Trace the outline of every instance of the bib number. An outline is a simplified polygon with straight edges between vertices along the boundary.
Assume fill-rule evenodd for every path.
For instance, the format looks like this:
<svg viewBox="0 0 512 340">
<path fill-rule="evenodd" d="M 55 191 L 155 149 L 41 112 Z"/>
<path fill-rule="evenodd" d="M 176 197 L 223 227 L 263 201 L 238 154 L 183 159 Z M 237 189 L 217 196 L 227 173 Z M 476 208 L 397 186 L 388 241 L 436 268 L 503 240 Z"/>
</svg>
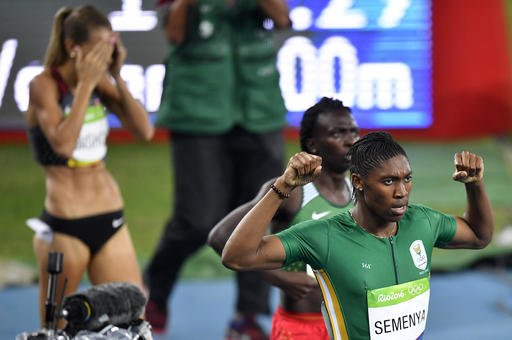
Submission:
<svg viewBox="0 0 512 340">
<path fill-rule="evenodd" d="M 367 291 L 367 296 L 370 337 L 372 340 L 397 339 L 417 339 L 421 337 L 425 329 L 428 312 L 430 290 L 428 277 L 422 279 L 401 284 Z"/>
</svg>

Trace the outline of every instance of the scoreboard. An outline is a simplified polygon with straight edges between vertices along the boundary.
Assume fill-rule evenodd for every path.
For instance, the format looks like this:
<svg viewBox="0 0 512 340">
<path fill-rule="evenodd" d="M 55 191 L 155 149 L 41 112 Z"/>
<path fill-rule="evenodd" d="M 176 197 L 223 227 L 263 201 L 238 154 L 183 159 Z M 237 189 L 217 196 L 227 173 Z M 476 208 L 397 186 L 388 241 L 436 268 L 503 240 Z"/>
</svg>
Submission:
<svg viewBox="0 0 512 340">
<path fill-rule="evenodd" d="M 289 126 L 298 126 L 304 111 L 323 96 L 339 98 L 351 108 L 361 128 L 392 128 L 419 129 L 429 127 L 432 123 L 431 0 L 288 0 L 293 27 L 292 31 L 276 35 L 280 46 L 277 63 L 281 77 L 280 86 L 288 113 Z M 0 128 L 23 127 L 23 113 L 28 105 L 28 85 L 31 79 L 42 70 L 42 61 L 54 13 L 61 6 L 66 5 L 74 7 L 87 2 L 77 0 L 28 0 L 17 2 L 0 2 Z M 114 29 L 120 32 L 129 54 L 121 73 L 134 96 L 142 102 L 147 110 L 154 115 L 160 104 L 164 67 L 162 63 L 167 49 L 162 30 L 157 23 L 156 0 L 120 0 L 116 1 L 88 1 L 108 15 Z M 37 13 L 40 20 L 34 23 L 30 13 Z M 111 116 L 111 126 L 116 127 L 120 124 Z M 31 4 L 31 11 L 26 10 L 27 3 Z"/>
<path fill-rule="evenodd" d="M 365 0 L 356 1 L 344 0 L 319 0 L 311 1 L 289 0 L 290 12 L 296 34 L 285 41 L 278 55 L 278 67 L 281 73 L 281 88 L 289 114 L 288 119 L 291 125 L 297 126 L 304 111 L 322 96 L 336 97 L 352 108 L 359 125 L 364 128 L 427 128 L 432 122 L 431 4 L 429 0 L 389 0 L 385 1 Z"/>
</svg>

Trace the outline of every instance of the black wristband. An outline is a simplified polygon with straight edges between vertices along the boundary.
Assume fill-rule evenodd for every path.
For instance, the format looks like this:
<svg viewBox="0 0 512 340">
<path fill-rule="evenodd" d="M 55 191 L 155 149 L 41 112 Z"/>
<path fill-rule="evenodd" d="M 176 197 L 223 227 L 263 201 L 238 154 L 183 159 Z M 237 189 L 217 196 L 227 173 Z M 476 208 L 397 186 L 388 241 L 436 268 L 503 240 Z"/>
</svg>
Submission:
<svg viewBox="0 0 512 340">
<path fill-rule="evenodd" d="M 285 193 L 279 189 L 273 184 L 271 184 L 270 187 L 278 196 L 281 199 L 285 199 L 290 197 L 290 195 L 289 193 Z"/>
</svg>

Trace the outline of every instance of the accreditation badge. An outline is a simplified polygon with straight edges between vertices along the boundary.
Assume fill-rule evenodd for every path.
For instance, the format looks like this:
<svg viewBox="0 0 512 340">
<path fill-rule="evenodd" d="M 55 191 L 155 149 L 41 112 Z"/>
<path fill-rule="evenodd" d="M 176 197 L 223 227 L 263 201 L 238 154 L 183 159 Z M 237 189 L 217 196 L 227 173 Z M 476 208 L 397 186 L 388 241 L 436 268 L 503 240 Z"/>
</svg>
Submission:
<svg viewBox="0 0 512 340">
<path fill-rule="evenodd" d="M 370 339 L 374 340 L 393 339 L 400 339 L 409 340 L 421 338 L 425 329 L 428 312 L 430 290 L 428 277 L 418 280 L 392 286 L 372 290 L 368 290 L 367 295 Z"/>
</svg>

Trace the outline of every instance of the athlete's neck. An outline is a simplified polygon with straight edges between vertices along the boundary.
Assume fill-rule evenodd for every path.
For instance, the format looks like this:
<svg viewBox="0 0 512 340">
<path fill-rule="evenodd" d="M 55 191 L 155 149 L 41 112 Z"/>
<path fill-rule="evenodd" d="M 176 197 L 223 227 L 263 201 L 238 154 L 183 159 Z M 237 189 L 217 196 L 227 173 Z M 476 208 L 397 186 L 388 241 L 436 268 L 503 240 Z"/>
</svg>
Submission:
<svg viewBox="0 0 512 340">
<path fill-rule="evenodd" d="M 69 60 L 57 68 L 58 71 L 60 75 L 68 87 L 69 89 L 73 89 L 76 87 L 78 80 L 77 75 L 75 69 L 74 60 Z"/>
<path fill-rule="evenodd" d="M 314 181 L 314 184 L 317 189 L 325 199 L 332 203 L 340 206 L 345 205 L 349 203 L 351 199 L 351 193 L 347 185 L 345 173 L 340 174 L 336 173 L 322 172 L 322 175 Z"/>
<path fill-rule="evenodd" d="M 398 227 L 397 222 L 393 222 L 383 221 L 379 223 L 376 219 L 366 217 L 356 207 L 348 211 L 352 218 L 357 225 L 364 230 L 369 233 L 380 238 L 387 238 L 396 235 Z"/>
</svg>

